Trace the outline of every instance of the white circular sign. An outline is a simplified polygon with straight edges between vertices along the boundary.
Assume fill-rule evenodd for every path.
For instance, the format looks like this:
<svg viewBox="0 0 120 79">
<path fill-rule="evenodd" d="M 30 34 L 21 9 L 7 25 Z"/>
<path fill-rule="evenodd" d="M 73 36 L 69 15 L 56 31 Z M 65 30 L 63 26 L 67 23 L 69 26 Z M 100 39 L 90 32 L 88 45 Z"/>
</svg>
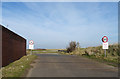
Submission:
<svg viewBox="0 0 120 79">
<path fill-rule="evenodd" d="M 105 36 L 102 38 L 102 42 L 106 43 L 107 41 L 108 43 L 108 38 L 109 37 Z"/>
<path fill-rule="evenodd" d="M 33 40 L 29 41 L 30 46 L 31 45 L 35 44 L 34 43 Z"/>
</svg>

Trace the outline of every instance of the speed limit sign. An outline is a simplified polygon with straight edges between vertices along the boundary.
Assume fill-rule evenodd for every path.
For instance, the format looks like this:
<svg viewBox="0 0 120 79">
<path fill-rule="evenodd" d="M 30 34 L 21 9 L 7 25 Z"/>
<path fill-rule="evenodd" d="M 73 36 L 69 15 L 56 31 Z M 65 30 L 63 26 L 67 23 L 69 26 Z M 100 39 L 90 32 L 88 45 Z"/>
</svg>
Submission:
<svg viewBox="0 0 120 79">
<path fill-rule="evenodd" d="M 30 46 L 31 45 L 35 44 L 34 43 L 33 40 L 29 41 Z"/>
<path fill-rule="evenodd" d="M 34 43 L 32 39 L 30 42 L 29 40 L 29 49 L 34 49 Z"/>
<path fill-rule="evenodd" d="M 106 43 L 107 41 L 108 43 L 108 38 L 109 37 L 105 36 L 102 38 L 102 42 Z"/>
<path fill-rule="evenodd" d="M 103 45 L 103 49 L 108 49 L 108 37 L 106 36 L 105 35 L 102 39 Z"/>
<path fill-rule="evenodd" d="M 107 56 L 106 51 L 107 48 L 108 50 L 108 37 L 106 36 L 105 35 L 102 39 L 103 45 L 102 47 L 105 51 L 105 58 Z"/>
</svg>

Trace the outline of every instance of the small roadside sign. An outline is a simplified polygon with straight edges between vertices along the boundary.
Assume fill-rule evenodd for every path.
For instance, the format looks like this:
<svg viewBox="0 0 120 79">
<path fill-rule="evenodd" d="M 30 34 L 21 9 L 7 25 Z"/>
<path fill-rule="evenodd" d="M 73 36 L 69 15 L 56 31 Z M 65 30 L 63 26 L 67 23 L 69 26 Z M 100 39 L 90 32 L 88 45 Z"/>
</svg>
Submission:
<svg viewBox="0 0 120 79">
<path fill-rule="evenodd" d="M 105 35 L 102 39 L 103 44 L 102 48 L 103 46 L 103 49 L 108 49 L 108 37 L 106 36 Z"/>
<path fill-rule="evenodd" d="M 105 56 L 106 58 L 106 49 L 108 49 L 108 37 L 106 36 L 105 35 L 102 39 L 103 45 L 102 44 L 102 49 L 104 49 L 105 51 Z"/>
<path fill-rule="evenodd" d="M 32 39 L 30 42 L 29 40 L 29 49 L 34 49 L 34 43 Z"/>
<path fill-rule="evenodd" d="M 31 53 L 30 53 L 32 56 L 32 51 L 34 48 L 34 43 L 32 39 L 30 42 L 29 40 L 29 49 L 31 49 Z"/>
</svg>

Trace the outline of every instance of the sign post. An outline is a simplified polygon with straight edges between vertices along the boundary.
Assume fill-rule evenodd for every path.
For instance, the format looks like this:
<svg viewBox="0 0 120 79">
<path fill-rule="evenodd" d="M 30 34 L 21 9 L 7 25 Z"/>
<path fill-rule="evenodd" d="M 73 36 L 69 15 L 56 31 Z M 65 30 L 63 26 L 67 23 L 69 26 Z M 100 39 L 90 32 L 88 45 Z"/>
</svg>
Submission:
<svg viewBox="0 0 120 79">
<path fill-rule="evenodd" d="M 103 46 L 102 47 L 105 51 L 105 58 L 107 56 L 106 53 L 106 49 L 108 49 L 108 38 L 109 37 L 105 36 L 102 38 Z"/>
<path fill-rule="evenodd" d="M 30 53 L 32 56 L 32 51 L 34 48 L 34 43 L 31 39 L 31 41 L 29 41 L 29 48 L 31 51 L 31 53 Z"/>
</svg>

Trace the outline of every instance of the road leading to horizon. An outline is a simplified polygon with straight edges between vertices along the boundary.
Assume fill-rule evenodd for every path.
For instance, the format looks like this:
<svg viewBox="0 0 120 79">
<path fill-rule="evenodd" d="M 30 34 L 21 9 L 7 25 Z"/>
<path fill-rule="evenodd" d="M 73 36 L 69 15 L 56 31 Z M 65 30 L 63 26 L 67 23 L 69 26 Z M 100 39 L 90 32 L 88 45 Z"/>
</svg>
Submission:
<svg viewBox="0 0 120 79">
<path fill-rule="evenodd" d="M 48 53 L 50 54 L 36 54 L 38 57 L 39 58 L 34 61 L 36 62 L 32 64 L 33 66 L 32 70 L 31 68 L 28 74 L 27 73 L 27 77 L 118 77 L 118 72 L 117 68 L 101 63 L 95 61 L 87 58 L 77 56 L 67 55 L 62 55 L 54 53 L 55 54 L 50 53 L 52 54 Z"/>
</svg>

